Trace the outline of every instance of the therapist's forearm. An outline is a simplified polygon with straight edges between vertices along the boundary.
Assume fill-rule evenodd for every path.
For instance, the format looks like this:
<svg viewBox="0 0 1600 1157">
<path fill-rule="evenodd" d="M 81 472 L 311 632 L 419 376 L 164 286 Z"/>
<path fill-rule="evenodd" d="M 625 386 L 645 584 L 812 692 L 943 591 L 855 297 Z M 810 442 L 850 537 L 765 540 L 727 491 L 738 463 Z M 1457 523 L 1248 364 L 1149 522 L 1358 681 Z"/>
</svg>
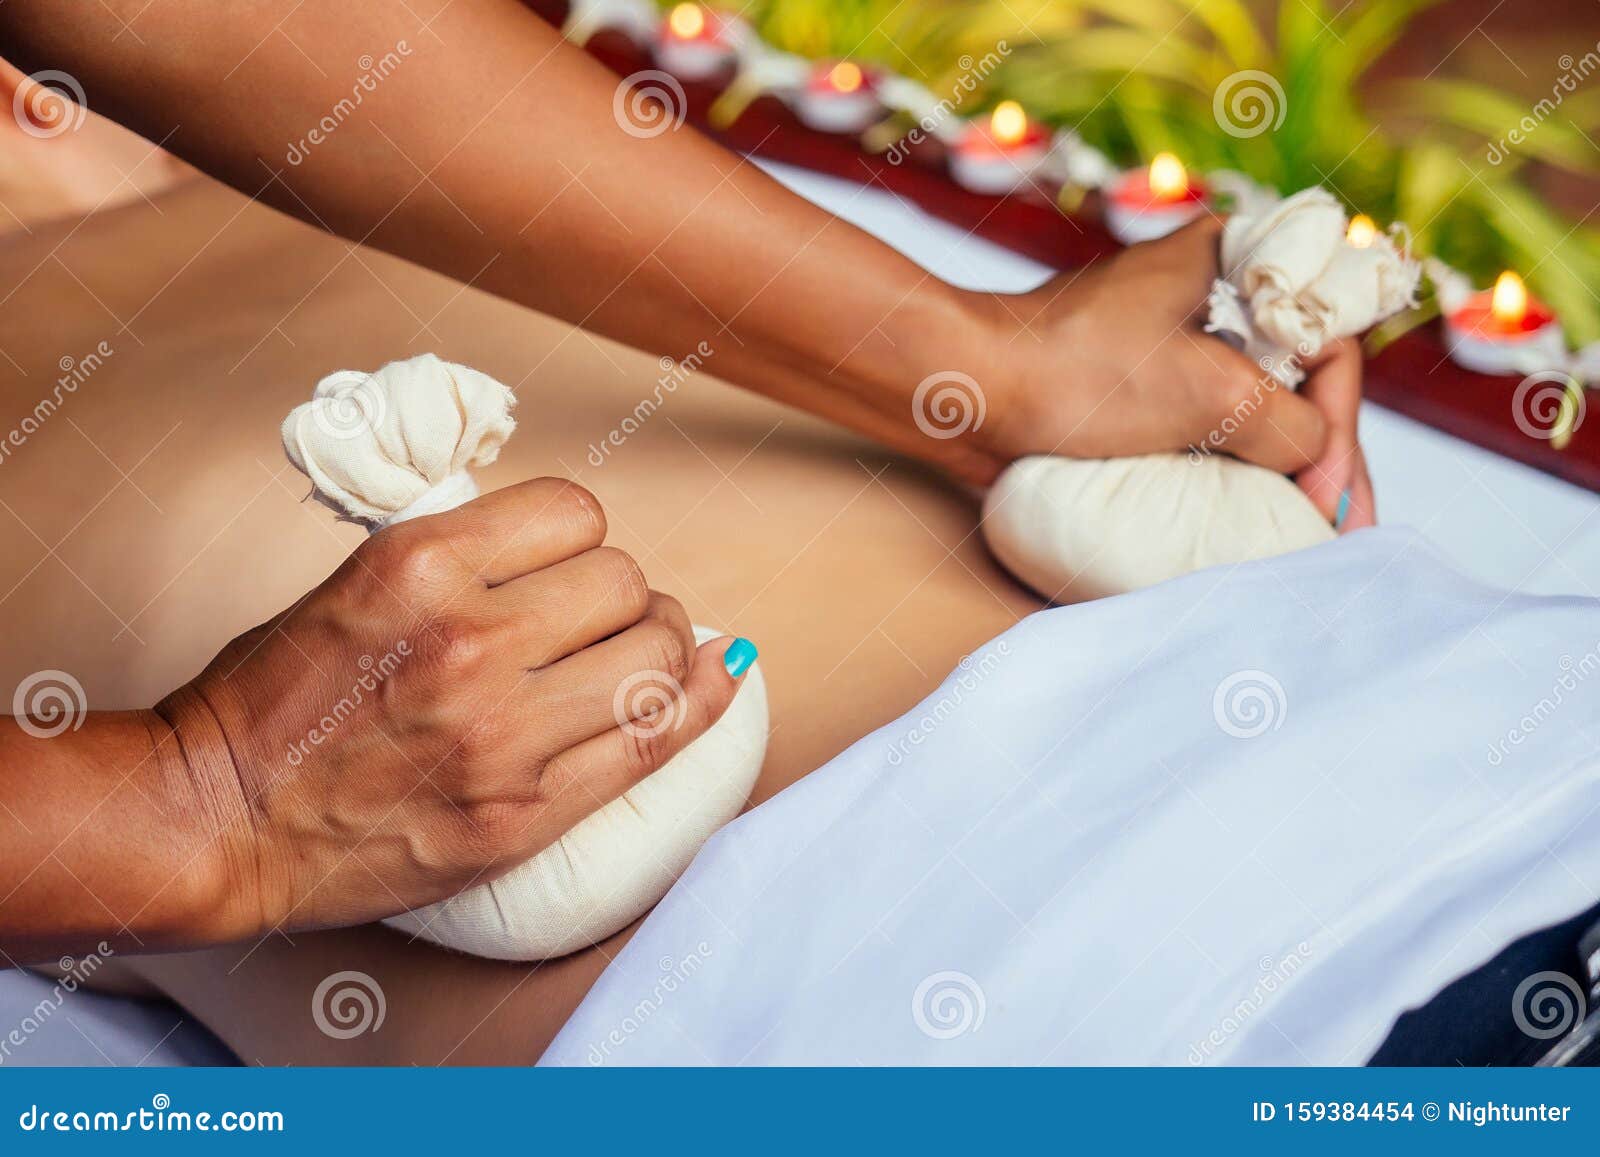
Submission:
<svg viewBox="0 0 1600 1157">
<path fill-rule="evenodd" d="M 7 0 L 0 8 L 0 49 L 27 70 L 60 67 L 82 82 L 91 107 L 107 113 L 222 179 L 292 214 L 640 348 L 685 358 L 705 343 L 707 371 L 832 419 L 982 482 L 997 464 L 969 438 L 925 438 L 913 420 L 912 392 L 929 373 L 954 370 L 981 374 L 993 354 L 991 300 L 947 287 L 883 244 L 811 205 L 687 127 L 643 139 L 621 130 L 613 111 L 616 79 L 514 0 L 384 3 L 260 1 L 219 6 L 209 0 L 114 0 L 65 8 L 56 0 Z"/>
<path fill-rule="evenodd" d="M 104 942 L 116 951 L 151 951 L 216 943 L 257 931 L 249 913 L 235 910 L 238 897 L 250 895 L 217 870 L 227 847 L 217 836 L 240 817 L 226 814 L 230 804 L 191 773 L 173 729 L 152 712 L 95 712 L 78 718 L 79 728 L 27 730 L 12 718 L 0 718 L 0 947 L 6 963 L 33 963 L 86 953 Z"/>
</svg>

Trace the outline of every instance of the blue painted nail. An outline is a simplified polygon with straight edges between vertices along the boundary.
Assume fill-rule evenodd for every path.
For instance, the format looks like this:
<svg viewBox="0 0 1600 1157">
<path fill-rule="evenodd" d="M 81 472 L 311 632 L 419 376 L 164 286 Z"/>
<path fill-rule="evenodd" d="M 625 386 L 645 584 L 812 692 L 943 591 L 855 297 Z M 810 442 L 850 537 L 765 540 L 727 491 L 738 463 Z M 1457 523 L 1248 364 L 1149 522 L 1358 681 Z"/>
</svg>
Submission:
<svg viewBox="0 0 1600 1157">
<path fill-rule="evenodd" d="M 1336 530 L 1341 530 L 1349 512 L 1350 502 L 1350 492 L 1346 490 L 1341 492 L 1333 525 Z"/>
<path fill-rule="evenodd" d="M 758 648 L 749 640 L 740 636 L 729 646 L 724 656 L 724 664 L 729 675 L 734 678 L 742 676 L 758 658 Z"/>
</svg>

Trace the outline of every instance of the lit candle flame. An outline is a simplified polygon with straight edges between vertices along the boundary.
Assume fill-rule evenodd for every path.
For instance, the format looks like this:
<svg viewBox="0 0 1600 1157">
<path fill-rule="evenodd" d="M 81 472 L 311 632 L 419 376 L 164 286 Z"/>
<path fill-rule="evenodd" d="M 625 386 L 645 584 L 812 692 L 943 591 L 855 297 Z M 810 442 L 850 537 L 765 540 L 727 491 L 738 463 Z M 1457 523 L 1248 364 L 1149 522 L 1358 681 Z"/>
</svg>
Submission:
<svg viewBox="0 0 1600 1157">
<path fill-rule="evenodd" d="M 669 27 L 672 34 L 681 39 L 690 40 L 698 37 L 704 32 L 706 23 L 705 13 L 700 5 L 695 3 L 682 3 L 675 6 L 671 11 L 668 18 Z"/>
<path fill-rule="evenodd" d="M 1177 200 L 1185 196 L 1189 189 L 1189 180 L 1184 166 L 1172 152 L 1160 153 L 1152 160 L 1149 171 L 1149 184 L 1151 192 L 1156 198 L 1164 200 Z"/>
<path fill-rule="evenodd" d="M 1378 231 L 1377 226 L 1373 219 L 1365 214 L 1359 214 L 1351 220 L 1348 227 L 1346 240 L 1352 247 L 1364 249 L 1370 247 L 1376 238 Z"/>
<path fill-rule="evenodd" d="M 1020 104 L 1012 100 L 1006 100 L 997 105 L 992 113 L 990 124 L 991 135 L 997 142 L 1007 145 L 1014 145 L 1022 141 L 1027 134 L 1028 122 L 1026 115 Z"/>
<path fill-rule="evenodd" d="M 1526 316 L 1528 305 L 1528 295 L 1523 280 L 1514 272 L 1506 271 L 1499 276 L 1493 289 L 1491 303 L 1491 313 L 1495 320 L 1507 325 L 1520 325 Z"/>
<path fill-rule="evenodd" d="M 842 93 L 852 93 L 859 89 L 863 82 L 863 75 L 859 66 L 849 61 L 841 61 L 834 66 L 829 74 L 829 80 L 833 88 Z"/>
</svg>

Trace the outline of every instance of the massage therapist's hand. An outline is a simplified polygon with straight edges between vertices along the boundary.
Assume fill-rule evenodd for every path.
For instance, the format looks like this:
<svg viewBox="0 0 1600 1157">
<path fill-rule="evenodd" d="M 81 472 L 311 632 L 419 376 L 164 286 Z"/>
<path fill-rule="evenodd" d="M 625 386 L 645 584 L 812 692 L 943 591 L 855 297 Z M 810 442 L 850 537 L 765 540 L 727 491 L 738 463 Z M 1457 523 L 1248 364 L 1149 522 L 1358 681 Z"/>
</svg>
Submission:
<svg viewBox="0 0 1600 1157">
<path fill-rule="evenodd" d="M 227 873 L 245 929 L 350 924 L 437 900 L 524 860 L 655 769 L 715 722 L 736 687 L 720 660 L 728 639 L 696 649 L 690 621 L 678 602 L 648 589 L 639 567 L 625 552 L 601 545 L 607 525 L 597 500 L 575 484 L 545 478 L 500 490 L 453 512 L 400 524 L 374 536 L 335 574 L 292 611 L 232 642 L 201 676 L 158 709 L 192 742 L 185 747 L 192 771 L 215 795 L 222 832 L 211 870 Z M 683 724 L 648 735 L 618 711 L 653 698 L 626 692 L 643 680 L 685 687 Z"/>
<path fill-rule="evenodd" d="M 1343 530 L 1374 523 L 1373 494 L 1356 434 L 1362 375 L 1359 348 L 1354 341 L 1340 342 L 1306 365 L 1308 379 L 1297 392 L 1269 386 L 1270 378 L 1252 361 L 1201 328 L 1205 299 L 1218 272 L 1219 220 L 1207 217 L 1163 240 L 1135 246 L 1091 268 L 1062 275 L 1027 295 L 996 299 L 996 329 L 1007 334 L 991 375 L 986 424 L 974 433 L 998 463 L 1037 453 L 1099 458 L 1206 447 L 1294 476 L 1330 521 L 1338 515 L 1342 493 L 1349 491 Z"/>
<path fill-rule="evenodd" d="M 624 552 L 601 545 L 607 527 L 598 501 L 577 485 L 545 478 L 506 488 L 447 513 L 403 523 L 370 537 L 334 574 L 287 612 L 233 640 L 196 679 L 147 712 L 88 716 L 90 726 L 47 740 L 0 734 L 0 754 L 10 782 L 56 781 L 54 806 L 29 808 L 12 793 L 0 800 L 28 822 L 13 831 L 1 817 L 0 881 L 25 883 L 0 903 L 0 947 L 25 960 L 79 950 L 103 937 L 133 948 L 182 947 L 375 919 L 440 899 L 518 864 L 661 765 L 719 719 L 737 687 L 722 661 L 728 638 L 696 648 L 690 622 L 678 602 L 649 590 L 637 564 Z M 626 726 L 631 705 L 663 702 L 640 687 L 673 689 L 681 722 L 665 728 Z M 142 723 L 148 737 L 143 758 L 126 747 Z"/>
</svg>

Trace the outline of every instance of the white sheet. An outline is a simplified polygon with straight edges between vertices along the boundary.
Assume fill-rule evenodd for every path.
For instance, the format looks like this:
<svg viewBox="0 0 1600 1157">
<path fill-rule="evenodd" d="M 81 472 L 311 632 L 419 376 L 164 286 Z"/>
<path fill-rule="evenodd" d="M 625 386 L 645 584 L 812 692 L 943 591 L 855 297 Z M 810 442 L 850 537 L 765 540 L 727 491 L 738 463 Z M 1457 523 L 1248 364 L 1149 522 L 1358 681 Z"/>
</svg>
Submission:
<svg viewBox="0 0 1600 1157">
<path fill-rule="evenodd" d="M 544 1063 L 1359 1064 L 1378 1046 L 1396 1017 L 1523 934 L 1583 911 L 1600 892 L 1600 602 L 1514 595 L 1464 579 L 1414 532 L 1380 528 L 1276 560 L 1201 573 L 1135 595 L 1039 613 L 981 650 L 925 703 L 715 837 L 565 1026 Z"/>
<path fill-rule="evenodd" d="M 236 1063 L 228 1050 L 198 1022 L 165 1001 L 144 1001 L 107 996 L 83 990 L 61 993 L 55 984 L 30 973 L 11 971 L 0 974 L 0 1068 L 52 1066 L 162 1067 L 180 1065 L 224 1065 Z"/>
</svg>

